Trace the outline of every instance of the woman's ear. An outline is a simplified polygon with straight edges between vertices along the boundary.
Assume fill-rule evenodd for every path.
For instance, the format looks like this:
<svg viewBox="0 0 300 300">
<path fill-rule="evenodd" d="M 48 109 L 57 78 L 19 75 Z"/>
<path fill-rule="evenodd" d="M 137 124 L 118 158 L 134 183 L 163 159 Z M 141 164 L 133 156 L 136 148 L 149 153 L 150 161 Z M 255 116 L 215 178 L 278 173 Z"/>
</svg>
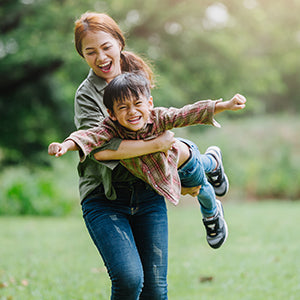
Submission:
<svg viewBox="0 0 300 300">
<path fill-rule="evenodd" d="M 107 111 L 109 115 L 110 118 L 114 121 L 116 121 L 117 120 L 114 114 L 114 112 L 108 109 L 107 110 Z"/>
</svg>

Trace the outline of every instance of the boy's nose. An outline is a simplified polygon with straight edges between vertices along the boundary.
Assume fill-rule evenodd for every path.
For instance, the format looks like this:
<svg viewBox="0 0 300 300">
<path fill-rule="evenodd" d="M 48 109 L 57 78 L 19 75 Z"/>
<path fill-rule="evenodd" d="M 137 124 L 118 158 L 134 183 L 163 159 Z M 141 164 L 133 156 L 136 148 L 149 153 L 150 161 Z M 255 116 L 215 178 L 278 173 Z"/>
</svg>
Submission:
<svg viewBox="0 0 300 300">
<path fill-rule="evenodd" d="M 129 116 L 130 115 L 134 115 L 136 111 L 134 108 L 129 108 L 128 111 Z"/>
</svg>

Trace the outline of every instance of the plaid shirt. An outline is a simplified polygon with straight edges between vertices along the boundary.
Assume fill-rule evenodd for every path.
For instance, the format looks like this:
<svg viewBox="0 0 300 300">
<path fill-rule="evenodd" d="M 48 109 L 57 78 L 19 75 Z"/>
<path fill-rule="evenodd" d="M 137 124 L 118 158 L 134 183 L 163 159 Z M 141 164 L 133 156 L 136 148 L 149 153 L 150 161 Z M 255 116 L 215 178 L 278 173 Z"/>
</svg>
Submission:
<svg viewBox="0 0 300 300">
<path fill-rule="evenodd" d="M 83 162 L 88 155 L 92 155 L 92 151 L 115 137 L 119 137 L 122 139 L 141 140 L 147 140 L 152 139 L 160 135 L 165 131 L 173 128 L 199 124 L 210 124 L 217 127 L 221 127 L 214 119 L 214 109 L 216 101 L 208 100 L 204 100 L 179 108 L 169 108 L 157 107 L 152 110 L 148 121 L 143 128 L 138 131 L 130 131 L 109 118 L 105 118 L 101 125 L 92 129 L 75 131 L 66 140 L 71 139 L 80 147 L 80 158 Z M 119 160 L 132 174 L 146 182 L 161 195 L 174 204 L 178 204 L 181 192 L 181 185 L 177 170 L 177 165 L 179 157 L 177 147 L 173 146 L 168 152 L 168 156 L 161 152 L 154 153 L 128 159 Z"/>
</svg>

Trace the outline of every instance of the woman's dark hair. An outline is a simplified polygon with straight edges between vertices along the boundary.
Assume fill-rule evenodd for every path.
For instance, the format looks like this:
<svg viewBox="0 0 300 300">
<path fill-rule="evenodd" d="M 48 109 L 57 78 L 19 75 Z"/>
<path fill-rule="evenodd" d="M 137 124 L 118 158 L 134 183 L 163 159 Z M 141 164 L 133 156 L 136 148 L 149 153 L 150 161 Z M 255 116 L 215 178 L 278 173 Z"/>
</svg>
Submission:
<svg viewBox="0 0 300 300">
<path fill-rule="evenodd" d="M 143 72 L 149 81 L 152 87 L 154 87 L 154 79 L 153 72 L 149 64 L 144 61 L 143 59 L 132 52 L 124 51 L 125 45 L 125 38 L 121 30 L 115 21 L 108 15 L 103 13 L 87 12 L 82 15 L 79 19 L 75 21 L 74 35 L 75 39 L 75 46 L 77 51 L 79 55 L 83 57 L 82 46 L 82 41 L 83 39 L 89 31 L 95 32 L 100 31 L 110 34 L 113 38 L 117 40 L 121 46 L 121 68 L 122 72 Z"/>
<path fill-rule="evenodd" d="M 113 112 L 113 106 L 114 102 L 121 102 L 129 98 L 133 97 L 137 99 L 142 95 L 149 97 L 151 97 L 149 80 L 141 73 L 123 73 L 113 79 L 106 87 L 104 93 L 103 100 L 104 104 L 109 110 Z"/>
</svg>

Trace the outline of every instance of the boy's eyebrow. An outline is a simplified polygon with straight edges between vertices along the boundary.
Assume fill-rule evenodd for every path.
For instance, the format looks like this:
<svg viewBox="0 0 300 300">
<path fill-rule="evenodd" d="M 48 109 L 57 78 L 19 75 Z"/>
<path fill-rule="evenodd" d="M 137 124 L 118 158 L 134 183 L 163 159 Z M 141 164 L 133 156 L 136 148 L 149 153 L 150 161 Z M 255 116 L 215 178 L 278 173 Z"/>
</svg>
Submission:
<svg viewBox="0 0 300 300">
<path fill-rule="evenodd" d="M 119 107 L 120 106 L 125 105 L 125 101 L 116 101 L 116 106 Z"/>
</svg>

